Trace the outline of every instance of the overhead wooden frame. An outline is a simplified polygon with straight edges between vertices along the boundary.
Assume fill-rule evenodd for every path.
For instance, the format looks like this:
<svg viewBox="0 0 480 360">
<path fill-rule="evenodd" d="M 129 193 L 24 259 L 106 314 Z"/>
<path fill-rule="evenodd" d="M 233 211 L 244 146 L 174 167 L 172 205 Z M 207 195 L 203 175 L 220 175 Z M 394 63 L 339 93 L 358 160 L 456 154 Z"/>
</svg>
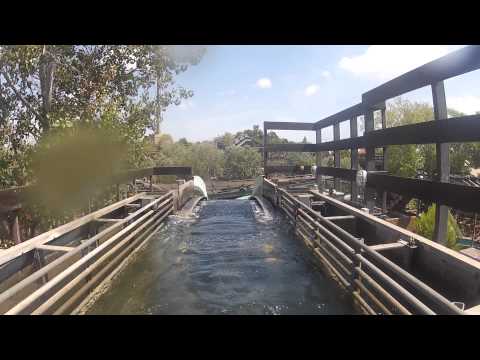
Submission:
<svg viewBox="0 0 480 360">
<path fill-rule="evenodd" d="M 369 173 L 367 177 L 367 187 L 391 192 L 441 204 L 466 211 L 480 212 L 480 190 L 475 187 L 461 185 L 457 184 L 408 178 L 382 174 Z"/>
</svg>

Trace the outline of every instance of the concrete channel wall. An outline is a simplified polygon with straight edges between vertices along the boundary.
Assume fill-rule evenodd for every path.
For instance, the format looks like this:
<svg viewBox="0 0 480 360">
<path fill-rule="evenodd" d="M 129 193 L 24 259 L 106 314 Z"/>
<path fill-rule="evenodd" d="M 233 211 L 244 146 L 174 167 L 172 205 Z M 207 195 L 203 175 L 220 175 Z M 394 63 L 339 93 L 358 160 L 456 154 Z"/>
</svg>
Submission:
<svg viewBox="0 0 480 360">
<path fill-rule="evenodd" d="M 426 313 L 435 314 L 452 313 L 476 313 L 480 302 L 480 262 L 391 223 L 376 217 L 315 190 L 308 191 L 303 194 L 290 194 L 275 184 L 265 179 L 261 189 L 264 197 L 283 211 L 296 230 L 297 235 L 305 241 L 334 274 L 357 299 L 367 313 L 399 313 Z M 324 203 L 322 213 L 314 210 L 309 206 L 312 200 Z M 459 311 L 462 306 L 465 311 Z"/>
<path fill-rule="evenodd" d="M 480 304 L 480 262 L 470 258 L 456 251 L 447 248 L 435 242 L 390 223 L 367 217 L 359 217 L 362 213 L 358 209 L 347 211 L 348 207 L 340 208 L 331 204 L 327 208 L 328 216 L 336 216 L 355 215 L 354 219 L 345 220 L 341 226 L 356 236 L 365 239 L 366 245 L 374 245 L 395 243 L 400 240 L 409 241 L 413 240 L 415 244 L 414 249 L 406 247 L 393 249 L 384 252 L 384 255 L 417 277 L 432 285 L 442 293 L 448 294 L 451 298 L 463 303 L 469 308 Z M 407 224 L 408 220 L 400 221 L 401 223 Z"/>
</svg>

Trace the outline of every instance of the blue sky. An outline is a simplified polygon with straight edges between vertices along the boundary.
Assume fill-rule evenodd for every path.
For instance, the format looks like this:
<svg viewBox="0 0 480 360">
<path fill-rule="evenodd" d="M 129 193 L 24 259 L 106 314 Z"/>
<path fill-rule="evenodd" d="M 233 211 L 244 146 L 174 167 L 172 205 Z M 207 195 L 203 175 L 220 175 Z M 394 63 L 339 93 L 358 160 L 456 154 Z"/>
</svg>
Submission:
<svg viewBox="0 0 480 360">
<path fill-rule="evenodd" d="M 177 84 L 194 91 L 194 96 L 178 106 L 171 106 L 165 111 L 162 132 L 169 133 L 176 140 L 184 136 L 191 141 L 209 140 L 228 131 L 234 133 L 257 124 L 263 129 L 263 121 L 289 121 L 314 122 L 359 102 L 363 93 L 407 71 L 458 49 L 463 46 L 380 46 L 241 46 L 209 46 L 204 57 L 198 65 L 192 67 L 177 77 Z M 469 114 L 480 111 L 480 71 L 471 73 L 446 81 L 447 105 Z M 304 136 L 314 143 L 314 132 L 279 131 L 280 135 L 299 142 Z M 429 87 L 403 95 L 404 98 L 431 102 L 431 93 Z M 346 133 L 341 129 L 343 138 Z"/>
</svg>

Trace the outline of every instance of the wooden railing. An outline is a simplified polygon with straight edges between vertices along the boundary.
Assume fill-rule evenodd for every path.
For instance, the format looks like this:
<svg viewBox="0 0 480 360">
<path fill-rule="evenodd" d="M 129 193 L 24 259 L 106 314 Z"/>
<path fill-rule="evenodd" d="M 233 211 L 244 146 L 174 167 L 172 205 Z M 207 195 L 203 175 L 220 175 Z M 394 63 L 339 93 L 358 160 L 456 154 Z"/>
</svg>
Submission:
<svg viewBox="0 0 480 360">
<path fill-rule="evenodd" d="M 361 102 L 315 123 L 282 123 L 264 122 L 264 134 L 270 129 L 307 130 L 316 131 L 316 144 L 266 144 L 267 136 L 264 136 L 264 167 L 267 168 L 268 152 L 317 152 L 317 176 L 327 175 L 351 181 L 351 199 L 355 202 L 358 195 L 358 189 L 354 180 L 359 167 L 358 148 L 366 148 L 366 168 L 368 172 L 365 195 L 366 206 L 371 209 L 375 206 L 375 195 L 380 192 L 391 192 L 437 203 L 437 208 L 434 240 L 445 245 L 447 233 L 448 207 L 454 207 L 462 210 L 480 212 L 480 191 L 463 185 L 449 184 L 449 143 L 480 141 L 480 115 L 465 116 L 448 119 L 444 83 L 446 79 L 480 69 L 480 46 L 469 46 L 415 69 L 363 94 Z M 405 145 L 408 144 L 436 144 L 436 156 L 438 179 L 433 181 L 397 177 L 386 174 L 375 174 L 375 149 L 381 147 L 385 150 L 388 145 Z M 385 101 L 393 97 L 424 87 L 430 85 L 432 92 L 434 115 L 433 121 L 390 128 L 386 129 Z M 351 169 L 340 169 L 340 150 L 351 150 Z M 334 150 L 334 168 L 321 167 L 322 152 Z M 340 140 L 340 124 L 344 121 L 350 121 L 350 138 Z M 322 129 L 333 125 L 334 140 L 322 143 Z M 357 136 L 357 120 L 358 116 L 364 116 L 365 132 L 363 136 Z M 381 111 L 382 130 L 374 130 L 374 111 Z M 388 161 L 384 155 L 384 165 Z"/>
</svg>

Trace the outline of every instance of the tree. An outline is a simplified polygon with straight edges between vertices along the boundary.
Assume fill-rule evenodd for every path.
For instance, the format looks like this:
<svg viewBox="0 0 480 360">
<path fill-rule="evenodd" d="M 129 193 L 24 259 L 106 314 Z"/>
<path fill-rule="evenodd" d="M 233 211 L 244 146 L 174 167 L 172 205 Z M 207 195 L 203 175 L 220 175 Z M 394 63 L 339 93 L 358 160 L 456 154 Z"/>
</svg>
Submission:
<svg viewBox="0 0 480 360">
<path fill-rule="evenodd" d="M 163 110 L 170 104 L 179 104 L 181 99 L 192 96 L 193 92 L 174 85 L 174 76 L 187 69 L 189 65 L 197 63 L 203 54 L 203 50 L 179 57 L 171 46 L 148 46 L 104 45 L 82 46 L 74 45 L 60 46 L 54 45 L 36 46 L 3 46 L 0 51 L 0 129 L 8 137 L 4 145 L 17 155 L 37 142 L 41 136 L 53 130 L 58 131 L 80 125 L 101 123 L 105 118 L 109 118 L 110 126 L 116 120 L 118 129 L 126 129 L 124 125 L 138 122 L 143 131 L 134 140 L 141 144 L 146 129 L 155 129 L 154 115 L 160 101 Z M 153 96 L 151 90 L 155 84 L 160 84 L 162 88 L 161 97 Z M 20 176 L 14 180 L 20 185 L 26 180 Z M 128 131 L 125 137 L 132 136 L 132 132 Z"/>
<path fill-rule="evenodd" d="M 248 147 L 231 147 L 226 150 L 225 155 L 225 174 L 228 178 L 235 179 L 241 179 L 252 178 L 259 175 L 262 162 L 260 153 L 255 149 Z"/>
<path fill-rule="evenodd" d="M 178 144 L 179 143 L 186 146 L 190 145 L 190 144 L 186 138 L 181 138 L 178 140 Z"/>
<path fill-rule="evenodd" d="M 423 170 L 429 177 L 436 178 L 436 151 L 435 144 L 422 144 L 418 145 L 413 144 L 399 146 L 395 145 L 387 147 L 388 164 L 388 171 L 395 175 L 405 177 L 414 177 L 419 170 Z M 434 117 L 433 112 L 433 108 L 427 103 L 413 102 L 399 98 L 389 105 L 386 112 L 387 120 L 387 127 L 392 127 L 418 123 L 426 121 L 432 121 Z M 461 143 L 450 145 L 450 168 L 452 174 L 467 174 L 471 167 L 476 167 L 480 166 L 480 144 L 476 143 Z M 448 109 L 448 113 L 449 117 L 455 117 L 465 115 L 453 109 Z"/>
<path fill-rule="evenodd" d="M 50 159 L 50 168 L 55 165 L 51 177 L 63 177 L 67 174 L 73 175 L 72 164 L 79 165 L 74 157 L 67 161 L 54 161 L 71 154 L 83 155 L 92 154 L 88 160 L 84 156 L 82 161 L 99 164 L 100 156 L 105 157 L 106 152 L 89 145 L 97 144 L 94 136 L 88 138 L 75 135 L 82 134 L 104 134 L 106 138 L 115 137 L 115 142 L 127 150 L 121 164 L 124 169 L 151 165 L 153 161 L 148 152 L 152 146 L 145 137 L 146 131 L 156 129 L 155 117 L 160 104 L 163 112 L 168 105 L 180 104 L 181 99 L 191 97 L 194 93 L 175 84 L 175 77 L 202 58 L 205 48 L 181 54 L 178 47 L 142 45 L 138 46 L 122 45 L 34 45 L 30 46 L 1 46 L 0 54 L 0 186 L 7 187 L 24 185 L 38 180 L 40 174 L 32 169 L 42 168 L 38 159 Z M 60 216 L 53 216 L 45 209 L 33 209 L 27 214 L 30 227 L 29 236 L 33 236 L 37 230 L 44 231 L 69 219 L 83 209 L 75 209 Z M 89 203 L 103 206 L 114 197 L 108 191 Z M 75 153 L 75 147 L 82 138 L 82 149 L 95 151 Z M 100 171 L 89 177 L 99 179 L 104 167 L 91 167 Z M 44 154 L 55 155 L 55 160 L 48 156 L 38 157 L 40 149 Z M 152 90 L 160 85 L 162 91 L 159 96 Z M 83 189 L 76 189 L 78 194 L 82 194 Z"/>
</svg>

